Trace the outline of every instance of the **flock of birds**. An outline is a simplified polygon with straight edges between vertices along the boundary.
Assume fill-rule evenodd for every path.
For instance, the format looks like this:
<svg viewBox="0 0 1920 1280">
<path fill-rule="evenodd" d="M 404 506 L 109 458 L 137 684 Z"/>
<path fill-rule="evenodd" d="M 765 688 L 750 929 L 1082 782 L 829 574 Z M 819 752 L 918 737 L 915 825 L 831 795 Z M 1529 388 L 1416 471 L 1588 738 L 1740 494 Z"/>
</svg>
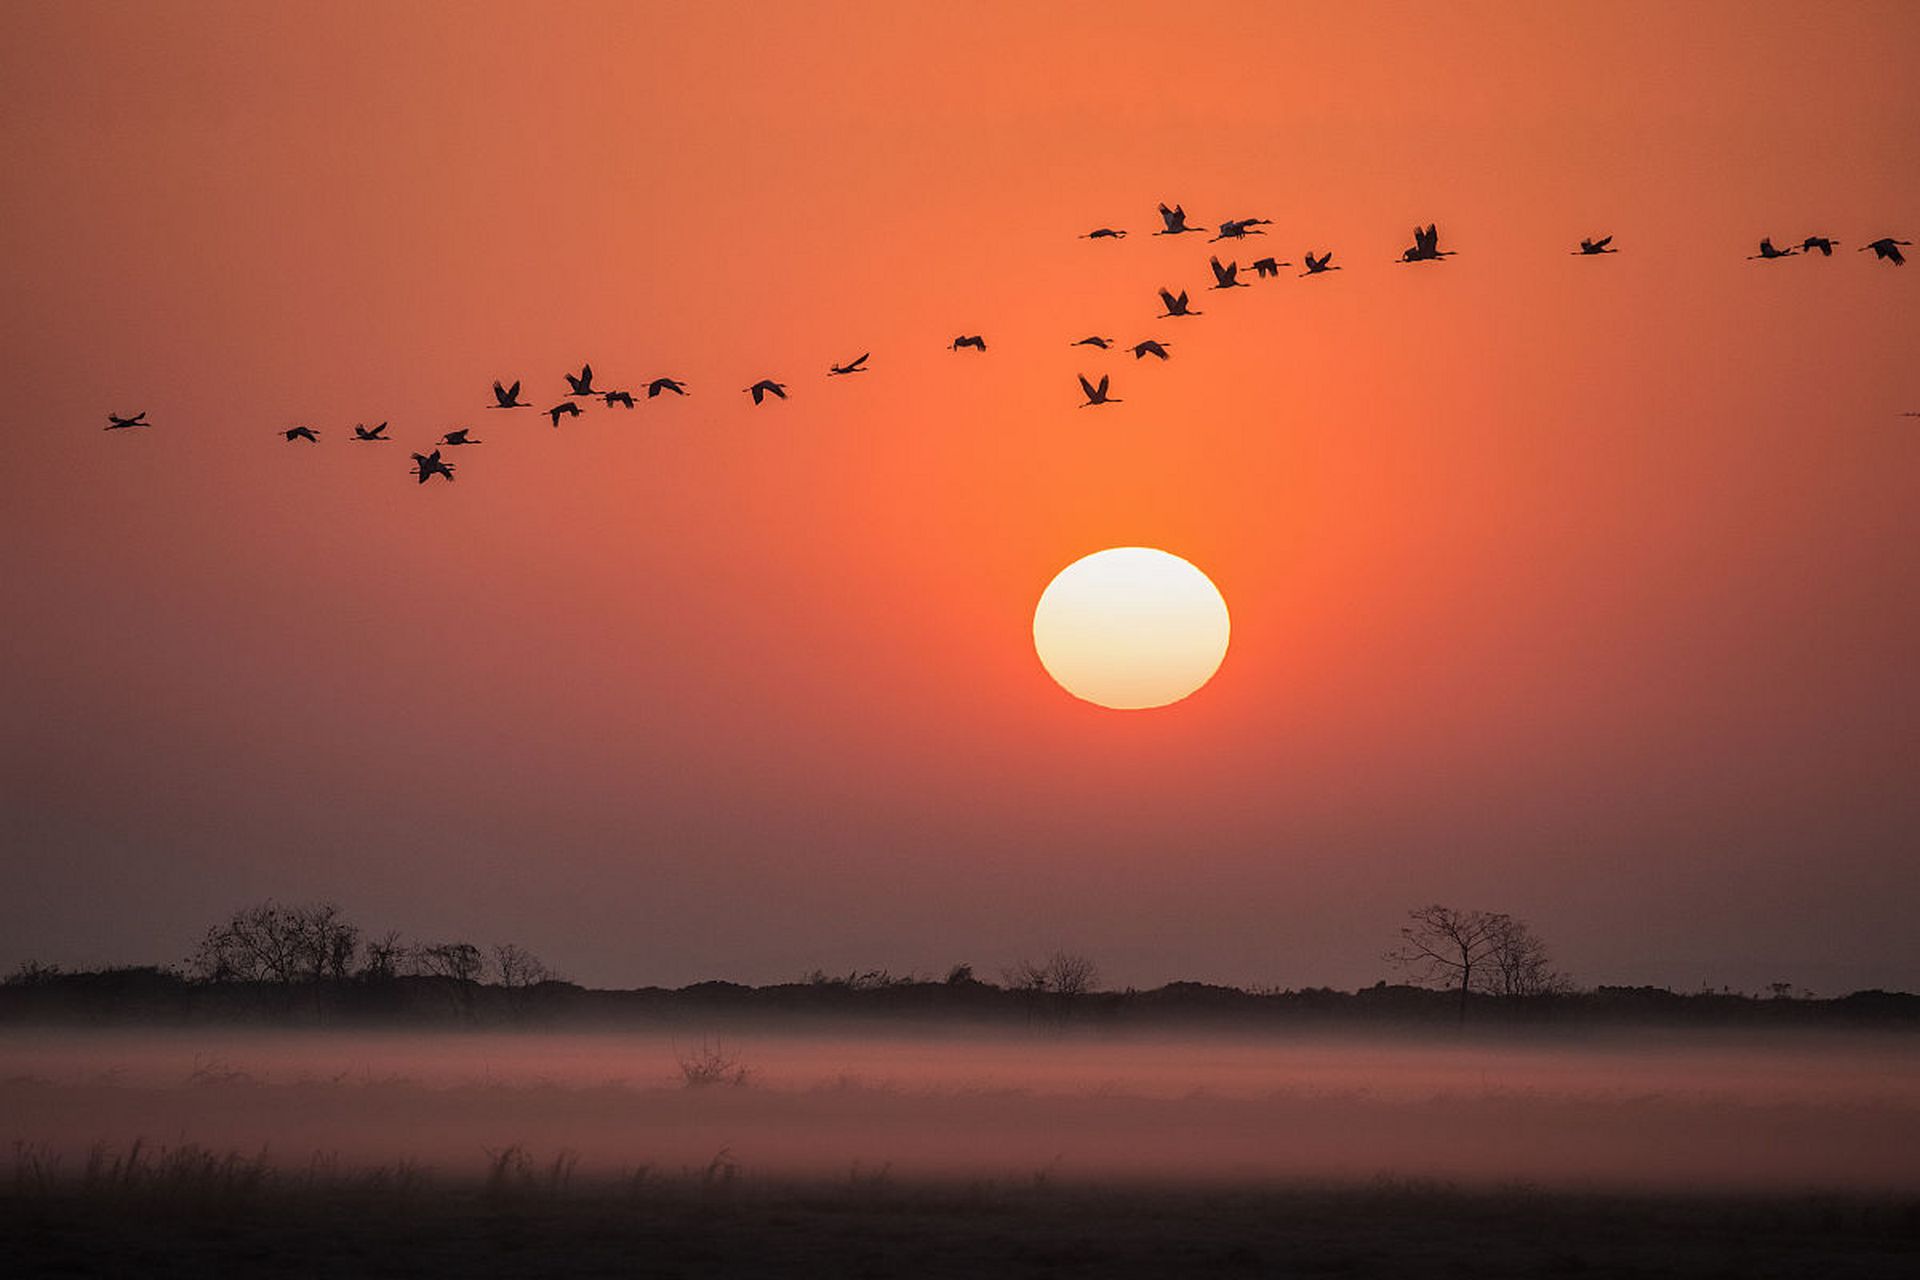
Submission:
<svg viewBox="0 0 1920 1280">
<path fill-rule="evenodd" d="M 1259 217 L 1233 218 L 1209 227 L 1190 225 L 1183 206 L 1158 204 L 1161 227 L 1150 234 L 1171 237 L 1212 232 L 1207 244 L 1265 235 L 1273 220 Z M 580 417 L 582 401 L 600 400 L 607 407 L 636 408 L 635 393 L 629 390 L 596 388 L 591 364 L 584 364 L 578 374 L 565 374 L 569 389 L 560 401 L 545 411 L 556 429 L 564 418 Z M 469 426 L 446 431 L 428 454 L 412 453 L 413 474 L 422 485 L 436 476 L 453 481 L 455 465 L 443 456 L 443 450 L 483 443 Z M 1809 235 L 1798 246 L 1776 247 L 1770 237 L 1763 238 L 1751 260 L 1773 260 L 1817 253 L 1829 259 L 1840 242 L 1826 236 Z M 1435 262 L 1454 256 L 1456 251 L 1440 248 L 1436 224 L 1413 230 L 1413 241 L 1395 261 L 1404 264 Z M 1192 307 L 1189 292 L 1159 288 L 1160 319 L 1196 317 L 1205 313 Z M 1097 383 L 1079 373 L 1079 386 L 1085 398 L 1080 408 L 1123 403 L 1111 393 L 1111 375 L 1102 374 Z M 1209 255 L 1214 291 L 1250 287 L 1240 276 L 1240 263 Z M 520 398 L 522 382 L 493 381 L 491 410 L 516 410 L 536 407 Z M 1857 247 L 1896 267 L 1906 263 L 1901 250 L 1913 242 L 1888 236 Z M 758 407 L 770 398 L 787 399 L 787 384 L 765 376 L 742 390 Z M 1307 250 L 1299 277 L 1320 276 L 1343 268 L 1332 263 L 1332 250 L 1316 254 Z M 684 381 L 661 375 L 645 383 L 646 398 L 688 395 Z M 1254 259 L 1248 264 L 1256 279 L 1271 279 L 1295 264 L 1270 255 Z M 1169 343 L 1150 338 L 1128 346 L 1136 361 L 1151 356 L 1163 362 L 1170 358 Z M 1582 239 L 1572 252 L 1576 257 L 1619 253 L 1610 236 Z M 391 443 L 386 421 L 370 427 L 361 422 L 351 430 L 355 442 Z M 850 361 L 829 366 L 827 377 L 850 376 L 868 371 L 869 351 Z M 984 353 L 988 346 L 982 334 L 962 334 L 950 341 L 949 350 Z M 150 427 L 146 411 L 127 416 L 110 413 L 107 430 Z M 318 444 L 320 431 L 301 424 L 278 432 L 288 442 Z M 1078 237 L 1090 240 L 1122 240 L 1129 232 L 1103 225 Z M 1113 338 L 1090 334 L 1069 345 L 1106 351 L 1115 347 Z"/>
</svg>

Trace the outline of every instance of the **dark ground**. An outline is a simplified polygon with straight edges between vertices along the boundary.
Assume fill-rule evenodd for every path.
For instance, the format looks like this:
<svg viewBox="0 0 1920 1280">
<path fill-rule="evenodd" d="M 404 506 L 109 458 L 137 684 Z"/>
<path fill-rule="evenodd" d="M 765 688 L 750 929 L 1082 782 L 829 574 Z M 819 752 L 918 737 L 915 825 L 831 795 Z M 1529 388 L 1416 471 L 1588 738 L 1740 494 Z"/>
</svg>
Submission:
<svg viewBox="0 0 1920 1280">
<path fill-rule="evenodd" d="M 1920 1197 L 1630 1197 L 1384 1183 L 1340 1189 L 1226 1189 L 1053 1186 L 1037 1181 L 904 1186 L 882 1172 L 825 1184 L 761 1183 L 721 1169 L 587 1186 L 532 1168 L 488 1185 L 442 1185 L 408 1171 L 249 1184 L 244 1165 L 203 1180 L 141 1187 L 37 1185 L 26 1175 L 0 1191 L 0 1250 L 9 1276 L 302 1277 L 418 1276 L 889 1277 L 1457 1276 L 1462 1277 L 1909 1277 L 1920 1274 Z"/>
</svg>

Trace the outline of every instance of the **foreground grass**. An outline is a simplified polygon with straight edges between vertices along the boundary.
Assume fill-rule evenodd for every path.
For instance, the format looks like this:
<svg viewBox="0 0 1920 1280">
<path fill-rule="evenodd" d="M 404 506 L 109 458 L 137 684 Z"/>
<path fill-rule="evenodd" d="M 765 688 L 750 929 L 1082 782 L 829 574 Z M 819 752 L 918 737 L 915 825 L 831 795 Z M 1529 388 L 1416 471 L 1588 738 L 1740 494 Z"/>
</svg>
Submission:
<svg viewBox="0 0 1920 1280">
<path fill-rule="evenodd" d="M 1909 1277 L 1920 1262 L 1920 1196 L 1640 1196 L 1474 1188 L 1390 1180 L 1340 1187 L 1064 1183 L 1044 1170 L 1008 1179 L 901 1180 L 884 1168 L 854 1168 L 832 1181 L 759 1178 L 721 1150 L 704 1166 L 581 1177 L 570 1153 L 496 1149 L 465 1171 L 437 1170 L 409 1163 L 353 1170 L 322 1158 L 291 1171 L 259 1155 L 137 1143 L 123 1150 L 101 1147 L 71 1164 L 29 1145 L 15 1148 L 11 1174 L 0 1186 L 0 1229 L 12 1275 L 471 1276 L 849 1277 L 1076 1276 L 1518 1276 Z"/>
</svg>

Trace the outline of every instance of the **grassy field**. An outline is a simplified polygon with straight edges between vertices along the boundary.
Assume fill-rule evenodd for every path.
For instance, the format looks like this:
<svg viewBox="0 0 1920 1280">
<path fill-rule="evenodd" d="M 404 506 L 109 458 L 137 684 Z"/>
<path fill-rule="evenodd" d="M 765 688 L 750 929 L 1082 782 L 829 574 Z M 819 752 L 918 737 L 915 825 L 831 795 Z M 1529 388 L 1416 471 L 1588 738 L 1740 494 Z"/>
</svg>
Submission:
<svg viewBox="0 0 1920 1280">
<path fill-rule="evenodd" d="M 463 1173 L 404 1163 L 352 1170 L 321 1159 L 293 1171 L 253 1156 L 138 1144 L 69 1163 L 31 1147 L 16 1148 L 0 1207 L 11 1276 L 493 1276 L 826 1277 L 1521 1276 L 1908 1277 L 1920 1266 L 1920 1196 L 1640 1196 L 1478 1188 L 1389 1180 L 1344 1186 L 1209 1186 L 1062 1182 L 1045 1171 L 1003 1180 L 907 1181 L 882 1168 L 853 1168 L 837 1180 L 761 1178 L 720 1152 L 706 1166 L 584 1177 L 565 1152 L 540 1157 L 509 1147 Z"/>
</svg>

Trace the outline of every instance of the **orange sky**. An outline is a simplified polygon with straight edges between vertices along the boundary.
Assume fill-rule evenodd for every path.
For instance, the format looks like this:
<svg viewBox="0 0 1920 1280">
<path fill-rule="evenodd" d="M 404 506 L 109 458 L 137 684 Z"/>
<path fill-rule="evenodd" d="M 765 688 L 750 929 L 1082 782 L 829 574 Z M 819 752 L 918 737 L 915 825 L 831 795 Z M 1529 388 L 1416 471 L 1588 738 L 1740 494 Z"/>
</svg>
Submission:
<svg viewBox="0 0 1920 1280">
<path fill-rule="evenodd" d="M 13 5 L 0 12 L 0 143 L 8 394 L 0 412 L 0 781 L 9 891 L 0 897 L 0 963 L 170 959 L 218 914 L 261 896 L 337 898 L 372 928 L 526 942 L 574 978 L 610 984 L 1000 964 L 1065 945 L 1095 955 L 1110 981 L 1372 982 L 1404 909 L 1431 900 L 1522 914 L 1582 981 L 1914 987 L 1920 633 L 1916 265 L 1877 265 L 1854 247 L 1882 234 L 1920 240 L 1920 9 L 1907 5 L 1249 7 L 1226 19 L 1111 1 L 1092 5 Z M 1206 569 L 1233 609 L 1233 646 L 1214 683 L 1178 707 L 1126 716 L 1074 701 L 1046 679 L 1029 644 L 1032 605 L 1054 571 L 1096 548 L 1162 546 Z M 1342 273 L 1195 297 L 1205 317 L 1160 322 L 1154 288 L 1207 283 L 1202 237 L 1148 238 L 1161 198 L 1205 221 L 1270 216 L 1265 252 L 1332 248 Z M 694 395 L 568 423 L 482 411 L 492 377 L 523 378 L 543 408 L 583 359 L 614 386 L 677 373 Z M 454 485 L 414 486 L 405 454 L 453 425 L 477 427 Z M 1164 367 L 1068 349 L 1087 332 L 1174 342 Z M 1833 260 L 1745 261 L 1755 242 L 1838 236 Z M 1416 269 L 1391 262 L 1425 220 L 1460 256 Z M 1074 374 L 1106 371 L 1125 405 L 1081 412 Z M 788 381 L 792 400 L 755 410 L 738 389 L 764 375 Z M 102 434 L 105 413 L 144 408 L 154 430 Z M 384 419 L 401 443 L 350 445 L 351 423 Z M 827 382 L 826 365 L 872 349 L 872 373 Z M 1580 236 L 1611 233 L 1619 256 L 1569 257 Z M 315 449 L 273 435 L 297 421 L 323 430 Z M 1134 231 L 1120 244 L 1074 238 L 1103 222 Z M 944 349 L 959 332 L 986 334 L 986 356 Z"/>
</svg>

